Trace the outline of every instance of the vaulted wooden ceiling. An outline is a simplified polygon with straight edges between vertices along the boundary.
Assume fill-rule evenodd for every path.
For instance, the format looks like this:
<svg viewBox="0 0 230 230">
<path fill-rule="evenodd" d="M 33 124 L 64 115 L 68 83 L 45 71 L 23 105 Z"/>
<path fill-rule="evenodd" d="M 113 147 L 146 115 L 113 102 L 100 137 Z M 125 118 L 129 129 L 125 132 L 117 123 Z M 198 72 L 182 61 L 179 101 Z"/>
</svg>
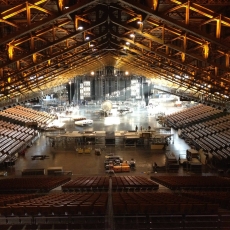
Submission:
<svg viewBox="0 0 230 230">
<path fill-rule="evenodd" d="M 120 70 L 128 70 L 133 74 L 146 77 L 156 81 L 194 93 L 210 94 L 221 100 L 228 101 L 230 94 L 230 71 L 229 67 L 230 47 L 230 5 L 228 0 L 193 0 L 189 1 L 179 0 L 31 0 L 26 2 L 22 0 L 0 0 L 0 101 L 18 97 L 37 92 L 68 82 L 72 78 L 109 66 L 113 66 Z"/>
</svg>

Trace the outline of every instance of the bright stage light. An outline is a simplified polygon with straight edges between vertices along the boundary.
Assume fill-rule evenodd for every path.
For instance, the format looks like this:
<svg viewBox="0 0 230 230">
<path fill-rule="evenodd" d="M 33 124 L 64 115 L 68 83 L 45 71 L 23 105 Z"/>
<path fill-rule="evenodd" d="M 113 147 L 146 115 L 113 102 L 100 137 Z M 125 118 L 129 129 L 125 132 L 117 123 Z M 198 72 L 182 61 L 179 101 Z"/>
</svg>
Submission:
<svg viewBox="0 0 230 230">
<path fill-rule="evenodd" d="M 120 118 L 118 117 L 105 117 L 104 124 L 105 126 L 114 125 L 115 124 L 116 125 L 120 124 Z"/>
<path fill-rule="evenodd" d="M 52 127 L 59 128 L 63 128 L 65 124 L 66 123 L 61 122 L 63 121 L 57 120 L 55 120 L 46 126 L 49 128 L 54 128 Z"/>
</svg>

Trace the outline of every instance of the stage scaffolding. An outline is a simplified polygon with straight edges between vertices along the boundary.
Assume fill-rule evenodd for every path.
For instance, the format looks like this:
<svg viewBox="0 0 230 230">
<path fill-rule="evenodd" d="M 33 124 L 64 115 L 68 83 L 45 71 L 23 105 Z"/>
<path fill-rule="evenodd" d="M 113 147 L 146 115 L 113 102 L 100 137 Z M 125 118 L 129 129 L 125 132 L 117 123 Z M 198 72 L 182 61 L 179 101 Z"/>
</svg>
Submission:
<svg viewBox="0 0 230 230">
<path fill-rule="evenodd" d="M 99 146 L 103 147 L 108 146 L 136 147 L 139 146 L 150 146 L 154 144 L 166 145 L 173 142 L 173 135 L 170 128 L 158 128 L 148 131 L 118 131 L 114 132 L 98 131 L 90 131 L 80 132 L 76 131 L 59 134 L 46 134 L 46 143 L 55 148 L 59 147 L 80 146 L 95 146 L 95 148 Z"/>
</svg>

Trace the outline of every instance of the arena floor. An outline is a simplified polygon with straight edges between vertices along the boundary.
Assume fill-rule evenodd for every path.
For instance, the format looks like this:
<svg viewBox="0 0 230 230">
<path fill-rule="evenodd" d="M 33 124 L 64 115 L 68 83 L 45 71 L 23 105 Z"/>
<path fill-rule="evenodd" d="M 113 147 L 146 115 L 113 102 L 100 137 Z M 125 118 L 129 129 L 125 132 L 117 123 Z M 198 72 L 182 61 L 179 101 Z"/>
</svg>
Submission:
<svg viewBox="0 0 230 230">
<path fill-rule="evenodd" d="M 24 156 L 19 156 L 14 166 L 7 168 L 8 175 L 13 175 L 20 176 L 23 169 L 36 169 L 52 167 L 63 167 L 63 171 L 71 171 L 73 177 L 84 175 L 84 176 L 103 175 L 107 175 L 104 166 L 105 155 L 110 154 L 119 155 L 125 160 L 129 161 L 133 158 L 136 163 L 135 169 L 125 173 L 121 173 L 118 175 L 140 175 L 149 177 L 150 173 L 154 173 L 152 165 L 155 161 L 158 166 L 165 166 L 166 152 L 172 152 L 176 155 L 177 159 L 182 159 L 186 158 L 186 150 L 190 148 L 190 146 L 178 137 L 176 130 L 171 129 L 172 138 L 166 149 L 154 150 L 150 149 L 150 143 L 143 146 L 131 147 L 127 147 L 122 144 L 114 146 L 96 146 L 89 143 L 88 147 L 92 148 L 91 154 L 79 154 L 76 150 L 78 147 L 77 143 L 73 142 L 67 142 L 66 144 L 56 143 L 52 147 L 46 136 L 51 132 L 44 132 L 40 133 L 40 137 L 34 142 L 32 146 L 28 148 Z M 135 130 L 136 125 L 144 130 L 151 126 L 152 129 L 156 127 L 162 127 L 156 120 L 156 114 L 161 113 L 169 114 L 184 108 L 180 108 L 174 107 L 173 103 L 164 102 L 150 110 L 145 107 L 137 106 L 132 106 L 133 112 L 131 113 L 114 115 L 107 117 L 102 116 L 98 113 L 100 106 L 94 105 L 82 106 L 78 109 L 74 108 L 73 115 L 76 116 L 83 116 L 94 121 L 93 125 L 85 127 L 76 126 L 70 117 L 61 117 L 60 120 L 65 123 L 65 128 L 67 132 L 76 131 L 120 131 Z M 191 172 L 180 167 L 178 173 L 181 175 L 189 175 L 195 172 Z M 31 159 L 33 155 L 46 155 L 45 159 L 42 160 L 39 158 L 35 160 Z M 94 151 L 95 148 L 102 148 L 102 154 L 98 156 Z M 207 167 L 203 167 L 202 173 L 210 173 L 210 169 Z M 165 171 L 159 171 L 156 173 L 172 173 Z M 55 131 L 56 135 L 62 131 Z"/>
</svg>

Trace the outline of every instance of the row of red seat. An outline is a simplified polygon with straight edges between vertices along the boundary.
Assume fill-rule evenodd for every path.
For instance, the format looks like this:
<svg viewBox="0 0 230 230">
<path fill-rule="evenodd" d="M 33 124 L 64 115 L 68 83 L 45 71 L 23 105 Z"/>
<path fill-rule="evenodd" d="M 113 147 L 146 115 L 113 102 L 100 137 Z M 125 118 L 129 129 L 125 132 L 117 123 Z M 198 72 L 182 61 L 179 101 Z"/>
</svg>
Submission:
<svg viewBox="0 0 230 230">
<path fill-rule="evenodd" d="M 210 202 L 218 204 L 221 207 L 230 210 L 230 194 L 229 192 L 225 192 L 217 191 L 219 192 L 213 191 L 201 191 L 203 192 L 197 191 L 190 191 L 188 192 L 184 192 L 183 195 L 194 198 L 201 200 L 203 201 L 201 202 Z"/>
<path fill-rule="evenodd" d="M 52 114 L 47 113 L 43 111 L 37 111 L 33 109 L 24 107 L 22 106 L 16 105 L 18 106 L 13 107 L 19 110 L 25 111 L 31 113 L 38 115 L 41 115 L 47 117 L 51 119 L 54 119 L 56 116 Z"/>
<path fill-rule="evenodd" d="M 19 197 L 6 201 L 6 205 L 0 207 L 0 212 L 1 216 L 54 216 L 77 215 L 93 215 L 98 214 L 105 215 L 107 207 L 108 197 L 108 193 L 66 193 L 62 194 L 51 194 L 29 198 L 24 196 L 25 201 L 20 201 L 24 197 Z M 214 204 L 207 201 L 199 201 L 196 199 L 185 196 L 183 194 L 163 193 L 141 192 L 131 192 L 127 193 L 123 192 L 121 193 L 112 193 L 112 206 L 115 215 L 134 214 L 136 215 L 141 214 L 169 214 L 173 215 L 184 214 L 217 214 L 218 210 L 218 204 Z"/>
<path fill-rule="evenodd" d="M 34 129 L 23 126 L 0 120 L 0 136 L 1 140 L 0 147 L 0 163 L 4 162 L 12 157 L 14 153 L 19 152 L 28 145 L 32 141 L 36 134 L 36 132 Z"/>
<path fill-rule="evenodd" d="M 62 190 L 64 191 L 81 190 L 90 190 L 95 189 L 104 190 L 108 190 L 109 186 L 109 177 L 105 177 L 98 176 L 94 177 L 79 177 L 70 181 L 62 186 Z"/>
<path fill-rule="evenodd" d="M 4 118 L 3 119 L 7 118 L 9 120 L 13 120 L 11 121 L 18 122 L 24 124 L 32 122 L 36 122 L 39 128 L 45 128 L 46 125 L 53 121 L 56 117 L 55 115 L 49 114 L 45 112 L 36 111 L 32 109 L 23 107 L 21 106 L 17 106 L 15 107 L 6 109 L 6 110 L 0 112 L 0 117 Z"/>
<path fill-rule="evenodd" d="M 19 116 L 7 113 L 4 111 L 0 111 L 0 118 L 6 120 L 10 122 L 16 122 L 22 124 L 26 124 L 24 123 L 28 122 L 30 121 L 26 118 L 19 117 Z"/>
<path fill-rule="evenodd" d="M 56 116 L 51 114 L 45 113 L 47 112 L 42 112 L 20 106 L 15 106 L 17 107 L 9 108 L 5 111 L 5 112 L 13 114 L 17 114 L 22 117 L 26 117 L 34 121 L 38 122 L 45 123 L 49 120 L 52 120 L 56 118 Z"/>
<path fill-rule="evenodd" d="M 217 114 L 222 113 L 222 111 L 221 111 L 205 105 L 198 105 L 181 111 L 168 115 L 166 118 L 166 123 L 168 123 L 168 125 L 178 129 L 178 128 L 182 128 L 194 123 L 200 122 L 204 120 L 205 119 L 210 118 Z"/>
<path fill-rule="evenodd" d="M 16 113 L 15 115 L 4 112 L 6 111 L 1 111 L 0 114 L 0 118 L 4 120 L 6 120 L 10 122 L 15 123 L 22 125 L 26 125 L 32 122 L 34 122 L 34 121 L 30 119 L 19 117 Z M 49 119 L 48 118 L 47 122 L 43 123 L 39 122 L 35 122 L 37 124 L 38 128 L 42 129 L 42 128 L 44 129 L 47 125 L 48 124 L 53 120 Z"/>
<path fill-rule="evenodd" d="M 193 199 L 179 195 L 174 194 L 170 193 L 152 193 L 146 192 L 144 193 L 113 193 L 112 196 L 114 212 L 115 215 L 122 215 L 127 214 L 125 215 L 140 214 L 169 214 L 173 215 L 184 214 L 188 215 L 189 214 L 218 214 L 218 204 L 213 204 L 209 202 L 204 202 Z"/>
<path fill-rule="evenodd" d="M 12 204 L 20 202 L 31 199 L 42 195 L 40 194 L 0 194 L 0 206 L 4 206 L 8 204 Z"/>
<path fill-rule="evenodd" d="M 112 205 L 113 211 L 110 216 L 109 226 L 106 226 L 108 210 L 107 207 L 108 197 L 108 193 L 52 193 L 45 195 L 30 197 L 24 197 L 22 196 L 16 197 L 12 203 L 0 207 L 0 215 L 1 223 L 5 226 L 0 225 L 1 230 L 8 224 L 10 230 L 23 226 L 22 230 L 31 229 L 31 224 L 35 225 L 39 229 L 43 229 L 44 225 L 48 229 L 71 229 L 73 222 L 76 229 L 102 229 L 106 228 L 119 229 L 182 229 L 186 230 L 197 229 L 208 230 L 214 229 L 227 230 L 230 226 L 230 215 L 222 212 L 218 213 L 218 204 L 211 203 L 206 200 L 200 201 L 196 199 L 189 197 L 183 193 L 136 192 L 120 193 L 112 192 Z"/>
<path fill-rule="evenodd" d="M 87 218 L 84 223 L 72 223 L 72 219 L 68 220 L 70 221 L 66 223 L 57 223 L 59 222 L 51 223 L 32 224 L 30 223 L 26 224 L 22 224 L 20 221 L 18 225 L 11 224 L 0 224 L 0 229 L 3 230 L 48 230 L 54 230 L 52 229 L 59 230 L 65 230 L 88 229 L 102 230 L 105 229 L 105 221 L 103 218 L 103 222 L 98 221 L 98 219 L 94 221 L 92 221 L 91 217 L 87 222 Z M 35 218 L 35 222 L 37 219 L 39 218 Z"/>
<path fill-rule="evenodd" d="M 1 120 L 0 121 L 0 127 L 2 127 L 6 129 L 8 132 L 8 130 L 11 131 L 13 130 L 18 131 L 25 133 L 30 133 L 31 135 L 31 131 L 35 131 L 33 129 L 23 126 L 8 122 Z"/>
<path fill-rule="evenodd" d="M 34 134 L 35 130 L 28 127 L 23 126 L 14 124 L 12 123 L 1 120 L 0 121 L 0 134 L 4 136 L 13 136 L 11 137 L 16 138 L 17 136 L 17 134 L 21 134 L 22 133 L 32 135 Z"/>
<path fill-rule="evenodd" d="M 7 138 L 2 144 L 0 148 L 0 152 L 4 154 L 8 154 L 10 153 L 8 152 L 20 143 L 20 140 L 16 140 L 16 141 L 9 138 Z M 31 138 L 30 136 L 29 138 Z"/>
<path fill-rule="evenodd" d="M 226 151 L 226 148 L 230 147 L 229 139 L 230 131 L 230 115 L 224 115 L 224 116 L 212 119 L 212 120 L 201 122 L 181 129 L 181 137 L 191 141 L 198 148 L 202 148 L 205 152 L 209 152 L 210 153 L 214 156 L 221 160 L 230 158 L 230 151 Z"/>
<path fill-rule="evenodd" d="M 215 176 L 151 176 L 151 179 L 173 190 L 189 189 L 190 190 L 230 190 L 230 180 L 227 178 Z"/>
<path fill-rule="evenodd" d="M 132 188 L 139 189 L 158 189 L 159 187 L 160 186 L 147 178 L 139 176 L 118 176 L 120 177 L 115 176 L 117 177 L 112 177 L 112 189 L 115 190 L 120 190 L 125 188 L 128 189 Z"/>
<path fill-rule="evenodd" d="M 106 210 L 107 206 L 108 197 L 108 193 L 87 193 L 81 194 L 73 193 L 71 194 L 50 194 L 42 196 L 29 199 L 21 202 L 17 202 L 9 204 L 0 207 L 0 212 L 2 216 L 38 216 L 40 215 L 44 216 L 79 215 L 105 215 Z"/>
<path fill-rule="evenodd" d="M 100 189 L 108 190 L 109 188 L 109 178 L 107 177 L 79 177 L 75 179 L 70 181 L 64 185 L 63 185 L 61 190 L 66 191 L 87 190 L 95 190 L 97 189 L 102 190 Z M 113 190 L 132 189 L 158 189 L 159 185 L 148 179 L 144 177 L 138 176 L 115 176 L 117 177 L 112 177 L 112 188 Z"/>
<path fill-rule="evenodd" d="M 0 180 L 0 191 L 1 193 L 10 192 L 29 192 L 46 191 L 46 192 L 67 182 L 70 180 L 70 177 L 60 177 L 54 176 L 56 177 L 45 176 L 41 176 L 43 177 L 35 177 L 37 178 L 32 177 L 6 178 Z"/>
</svg>

